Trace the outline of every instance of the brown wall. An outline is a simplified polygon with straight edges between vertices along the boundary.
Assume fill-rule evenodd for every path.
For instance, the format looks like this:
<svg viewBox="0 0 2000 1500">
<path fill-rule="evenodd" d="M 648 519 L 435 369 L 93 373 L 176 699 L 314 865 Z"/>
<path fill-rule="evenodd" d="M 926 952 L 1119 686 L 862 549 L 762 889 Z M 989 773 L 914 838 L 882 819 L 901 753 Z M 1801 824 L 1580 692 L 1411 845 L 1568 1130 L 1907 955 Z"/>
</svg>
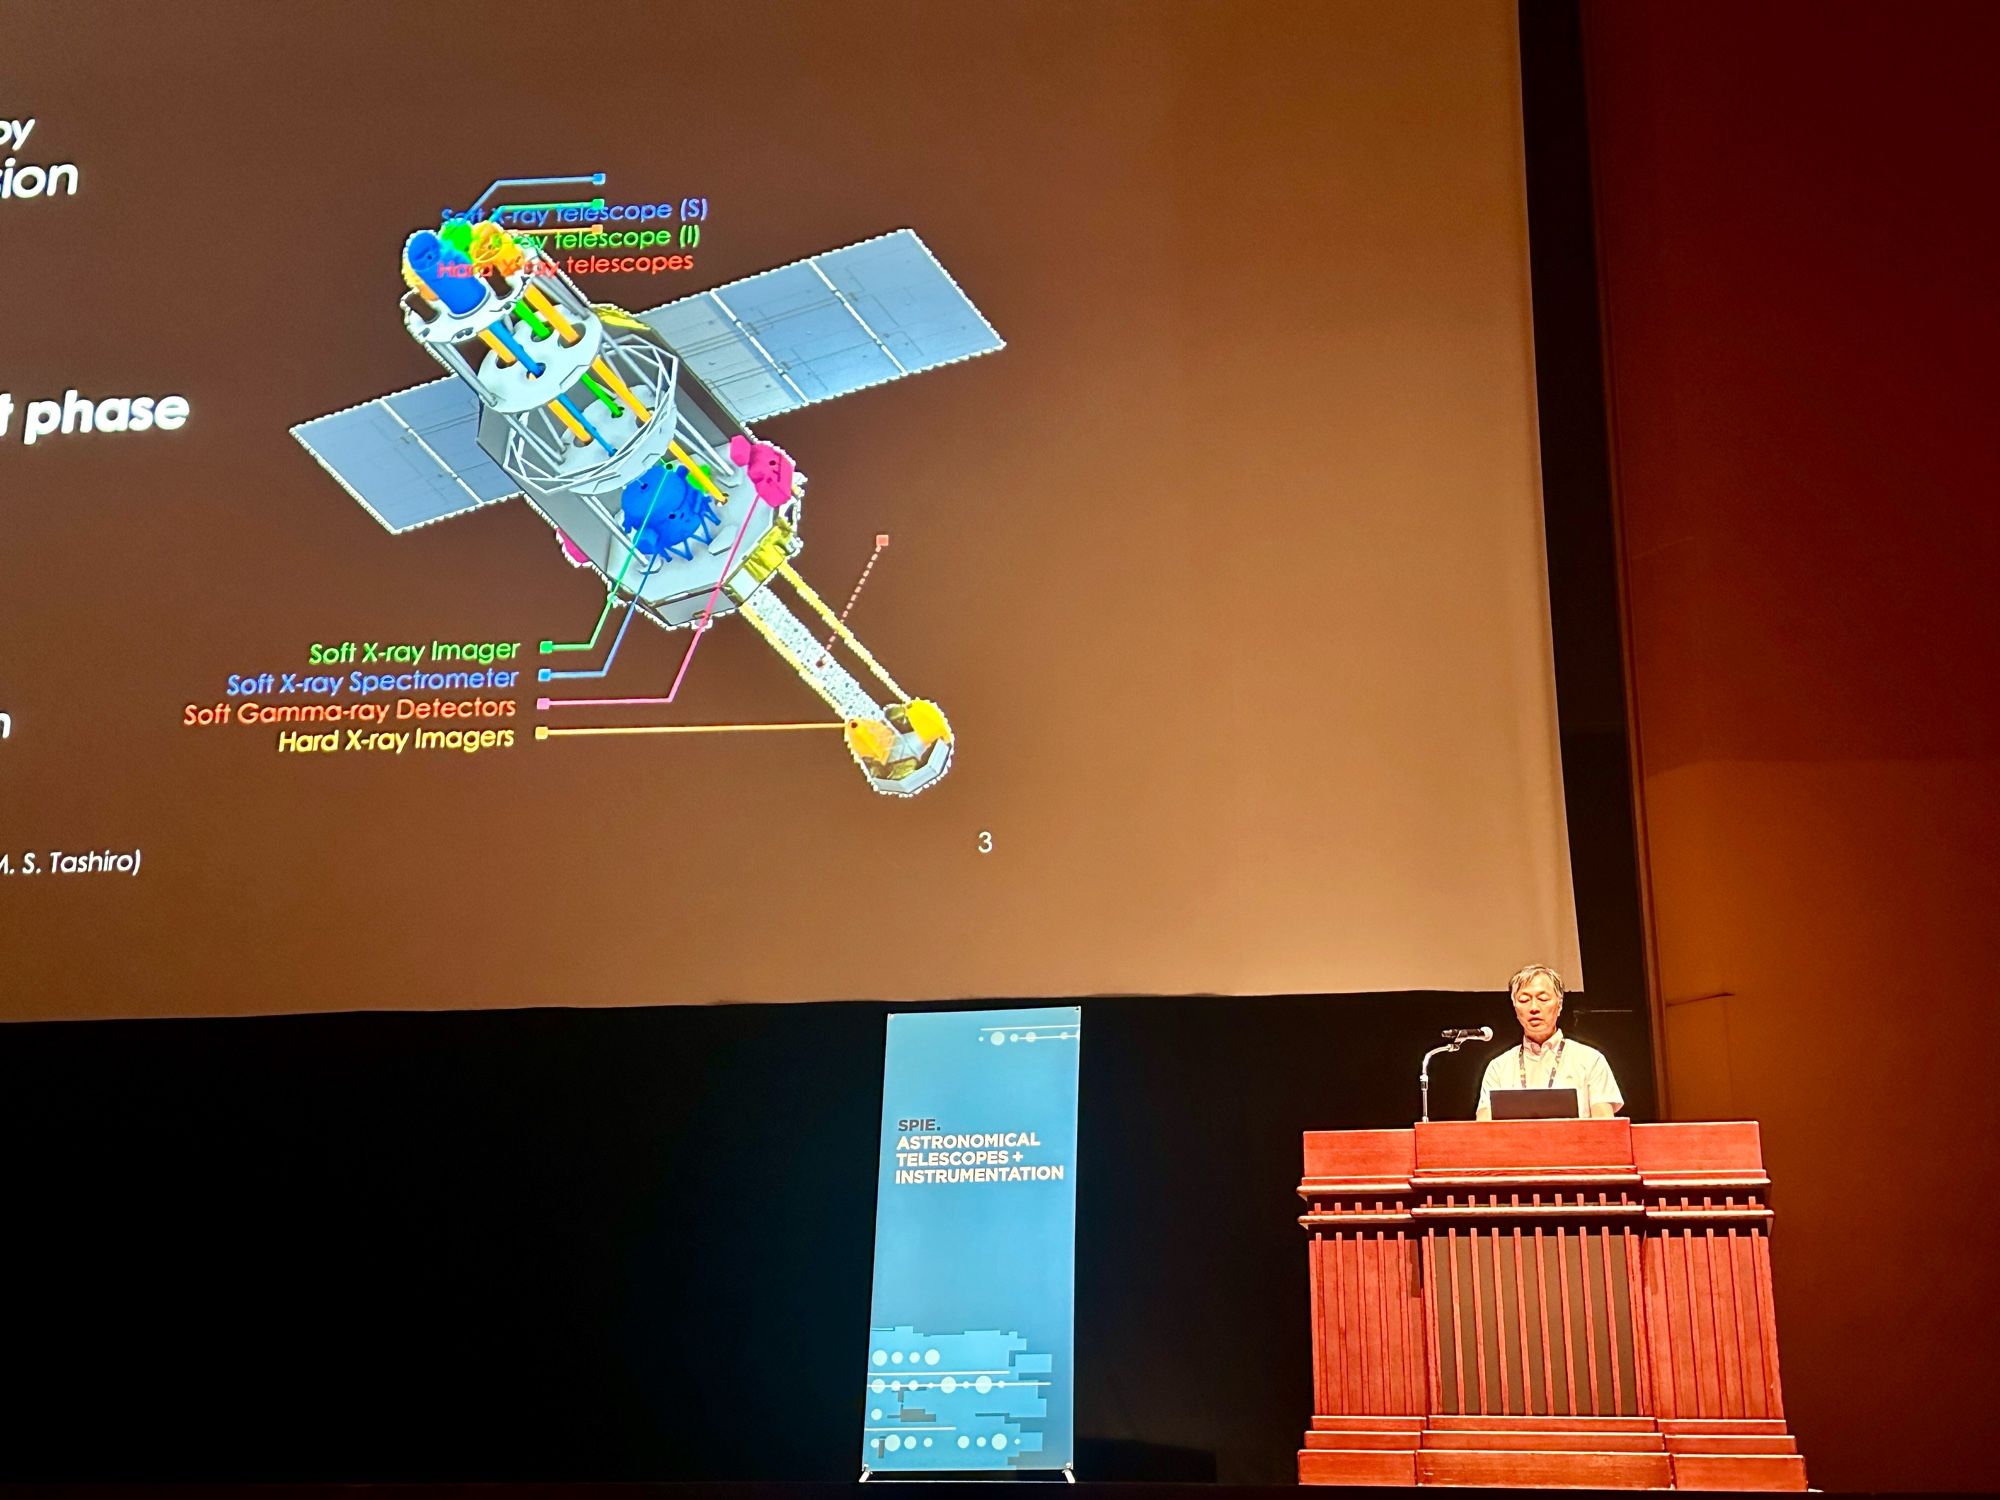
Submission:
<svg viewBox="0 0 2000 1500">
<path fill-rule="evenodd" d="M 1993 1084 L 2000 917 L 2000 692 L 2000 456 L 1994 441 L 1997 304 L 1990 174 L 2000 151 L 1989 64 L 2000 48 L 2000 6 L 1620 3 L 1585 6 L 1616 483 L 1621 513 L 1638 749 L 1670 1108 L 1674 1117 L 1753 1116 L 1763 1120 L 1779 1215 L 1776 1260 L 1787 1401 L 1815 1483 L 1830 1488 L 2000 1486 L 2000 1461 L 1985 1426 L 2000 1395 L 2000 1294 L 1990 1273 L 2000 1217 L 2000 1107 Z"/>
</svg>

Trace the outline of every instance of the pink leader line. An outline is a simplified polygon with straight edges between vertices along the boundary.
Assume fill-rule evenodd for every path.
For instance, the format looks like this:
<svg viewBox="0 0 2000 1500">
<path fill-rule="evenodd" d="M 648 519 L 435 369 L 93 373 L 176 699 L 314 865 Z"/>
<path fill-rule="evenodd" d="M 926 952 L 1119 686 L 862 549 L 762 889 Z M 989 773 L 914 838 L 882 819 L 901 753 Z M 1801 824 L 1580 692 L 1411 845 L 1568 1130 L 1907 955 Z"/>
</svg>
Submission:
<svg viewBox="0 0 2000 1500">
<path fill-rule="evenodd" d="M 858 599 L 880 554 L 889 543 L 889 534 L 878 534 L 875 548 L 839 617 L 839 621 L 815 664 L 815 669 L 825 666 L 840 634 L 840 630 Z"/>
<path fill-rule="evenodd" d="M 744 521 L 741 525 L 725 566 L 718 578 L 668 694 L 664 697 L 578 698 L 542 698 L 537 700 L 537 709 L 545 710 L 556 704 L 580 706 L 665 705 L 673 703 L 701 640 L 707 631 L 724 581 L 729 577 L 750 522 L 756 512 L 757 501 L 753 498 L 746 509 Z"/>
</svg>

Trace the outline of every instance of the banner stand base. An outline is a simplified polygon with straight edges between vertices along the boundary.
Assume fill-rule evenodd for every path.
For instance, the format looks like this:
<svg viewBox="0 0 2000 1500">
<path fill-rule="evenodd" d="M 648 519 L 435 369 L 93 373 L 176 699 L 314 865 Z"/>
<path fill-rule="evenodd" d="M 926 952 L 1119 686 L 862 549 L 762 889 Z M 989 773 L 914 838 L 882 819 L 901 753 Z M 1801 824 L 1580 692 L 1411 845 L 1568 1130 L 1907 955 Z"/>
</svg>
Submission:
<svg viewBox="0 0 2000 1500">
<path fill-rule="evenodd" d="M 1072 1464 L 1065 1464 L 1058 1470 L 1023 1470 L 998 1473 L 989 1470 L 977 1471 L 939 1471 L 927 1473 L 878 1474 L 866 1465 L 862 1467 L 857 1482 L 865 1483 L 877 1478 L 893 1482 L 950 1482 L 954 1483 L 1004 1480 L 1008 1482 L 1052 1482 L 1058 1473 L 1064 1482 L 1073 1485 L 1078 1482 Z"/>
</svg>

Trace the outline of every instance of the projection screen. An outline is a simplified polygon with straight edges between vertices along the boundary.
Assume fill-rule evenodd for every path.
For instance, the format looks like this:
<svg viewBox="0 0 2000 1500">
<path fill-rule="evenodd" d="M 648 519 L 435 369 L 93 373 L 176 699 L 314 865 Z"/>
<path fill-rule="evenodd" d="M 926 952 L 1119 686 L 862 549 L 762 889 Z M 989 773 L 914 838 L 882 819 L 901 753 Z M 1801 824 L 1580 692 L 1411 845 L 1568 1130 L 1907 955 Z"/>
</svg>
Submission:
<svg viewBox="0 0 2000 1500">
<path fill-rule="evenodd" d="M 605 4 L 546 13 L 299 1 L 286 5 L 10 5 L 0 86 L 0 231 L 13 286 L 0 353 L 0 1015 L 10 1019 L 413 1008 L 1494 989 L 1523 961 L 1579 967 L 1558 752 L 1540 496 L 1515 15 L 1508 3 Z"/>
</svg>

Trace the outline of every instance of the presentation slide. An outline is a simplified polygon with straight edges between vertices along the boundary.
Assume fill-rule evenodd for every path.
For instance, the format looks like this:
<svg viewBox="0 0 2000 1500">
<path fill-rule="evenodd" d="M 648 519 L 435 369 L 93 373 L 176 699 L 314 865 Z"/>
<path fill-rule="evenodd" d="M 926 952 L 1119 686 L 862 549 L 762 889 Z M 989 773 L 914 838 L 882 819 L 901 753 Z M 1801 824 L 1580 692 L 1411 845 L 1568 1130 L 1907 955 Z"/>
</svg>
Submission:
<svg viewBox="0 0 2000 1500">
<path fill-rule="evenodd" d="M 605 3 L 556 11 L 301 0 L 156 6 L 13 0 L 0 15 L 0 238 L 13 287 L 0 344 L 0 1019 L 807 1000 L 1489 990 L 1529 959 L 1578 975 L 1544 561 L 1515 13 L 1508 0 L 1231 5 L 1072 3 Z"/>
</svg>

